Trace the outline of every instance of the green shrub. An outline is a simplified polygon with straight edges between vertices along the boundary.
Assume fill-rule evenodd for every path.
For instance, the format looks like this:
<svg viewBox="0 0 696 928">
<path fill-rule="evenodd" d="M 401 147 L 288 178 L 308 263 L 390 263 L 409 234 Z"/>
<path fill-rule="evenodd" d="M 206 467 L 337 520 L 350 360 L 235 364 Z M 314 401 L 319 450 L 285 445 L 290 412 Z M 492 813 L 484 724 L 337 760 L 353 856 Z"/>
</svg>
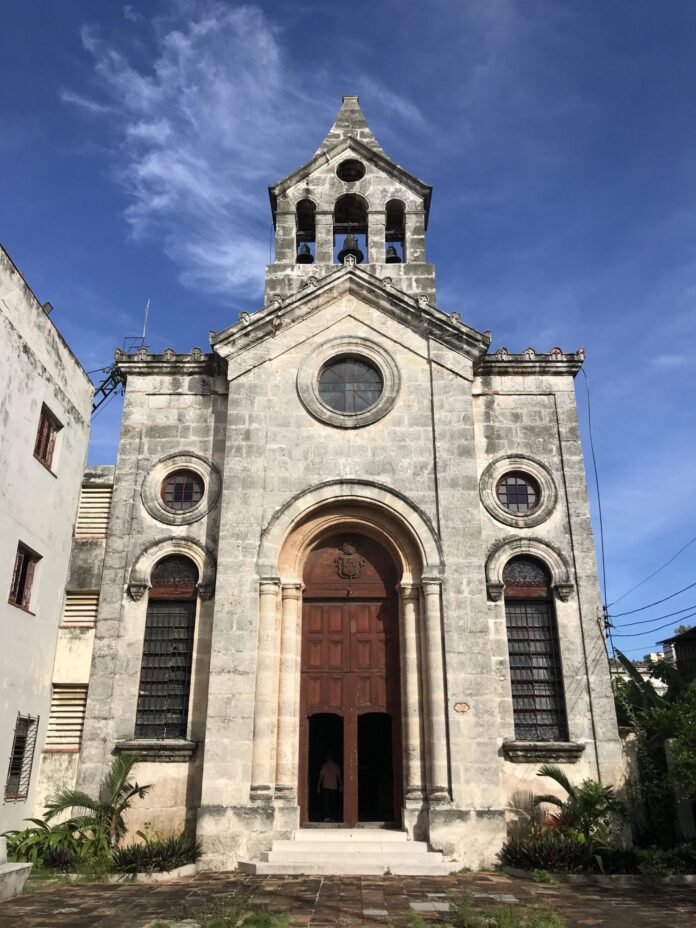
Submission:
<svg viewBox="0 0 696 928">
<path fill-rule="evenodd" d="M 635 874 L 639 872 L 639 852 L 634 848 L 623 849 L 617 848 L 601 848 L 598 853 L 598 860 L 595 861 L 595 870 L 608 874 Z"/>
<path fill-rule="evenodd" d="M 89 852 L 89 846 L 83 835 L 75 829 L 71 821 L 52 826 L 40 819 L 26 819 L 34 825 L 21 831 L 11 831 L 6 833 L 8 858 L 13 861 L 22 862 L 30 862 L 43 868 L 67 872 L 75 869 L 80 861 L 84 860 Z"/>
<path fill-rule="evenodd" d="M 142 843 L 129 845 L 121 848 L 114 849 L 111 856 L 113 871 L 126 874 L 165 872 L 199 861 L 202 851 L 200 845 L 192 839 L 182 835 L 163 840 L 147 839 Z M 146 837 L 139 831 L 140 837 Z"/>
<path fill-rule="evenodd" d="M 586 865 L 587 853 L 585 843 L 576 836 L 547 832 L 547 833 L 525 839 L 510 838 L 504 843 L 498 856 L 502 865 L 530 871 L 539 870 L 574 873 L 581 872 Z"/>
<path fill-rule="evenodd" d="M 473 906 L 470 896 L 462 900 L 450 901 L 450 909 L 448 915 L 448 924 L 455 928 L 563 928 L 564 922 L 554 913 L 547 910 L 537 910 L 527 914 L 511 907 L 479 908 Z"/>
</svg>

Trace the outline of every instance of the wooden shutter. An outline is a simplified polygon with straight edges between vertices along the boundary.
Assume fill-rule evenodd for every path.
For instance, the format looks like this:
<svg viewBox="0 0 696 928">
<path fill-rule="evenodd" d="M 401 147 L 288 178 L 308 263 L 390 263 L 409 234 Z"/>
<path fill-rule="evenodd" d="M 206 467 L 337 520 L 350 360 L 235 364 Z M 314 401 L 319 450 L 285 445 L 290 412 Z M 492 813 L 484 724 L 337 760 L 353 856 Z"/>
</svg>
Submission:
<svg viewBox="0 0 696 928">
<path fill-rule="evenodd" d="M 24 585 L 22 600 L 21 604 L 25 609 L 29 609 L 31 597 L 31 593 L 35 570 L 36 560 L 29 555 L 25 553 L 25 556 L 28 560 Z"/>
<path fill-rule="evenodd" d="M 26 553 L 21 547 L 17 549 L 15 564 L 12 579 L 10 594 L 10 602 L 18 603 L 18 598 L 21 579 Z"/>
<path fill-rule="evenodd" d="M 93 626 L 96 622 L 99 600 L 99 593 L 80 591 L 67 591 L 65 598 L 62 619 L 62 625 L 76 625 Z"/>
<path fill-rule="evenodd" d="M 68 752 L 76 752 L 80 749 L 84 725 L 88 687 L 84 685 L 54 685 L 52 691 L 52 698 L 47 730 L 45 750 L 53 752 L 63 751 Z"/>
<path fill-rule="evenodd" d="M 76 535 L 99 537 L 105 536 L 107 532 L 112 494 L 112 487 L 99 485 L 84 485 L 81 491 L 75 531 Z"/>
</svg>

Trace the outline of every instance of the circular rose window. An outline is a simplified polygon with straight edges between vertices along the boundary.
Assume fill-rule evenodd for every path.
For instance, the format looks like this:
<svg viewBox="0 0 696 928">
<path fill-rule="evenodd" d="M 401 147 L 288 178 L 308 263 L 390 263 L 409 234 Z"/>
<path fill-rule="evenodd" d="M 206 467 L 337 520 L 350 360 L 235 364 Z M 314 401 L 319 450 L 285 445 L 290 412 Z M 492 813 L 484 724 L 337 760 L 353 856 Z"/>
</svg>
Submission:
<svg viewBox="0 0 696 928">
<path fill-rule="evenodd" d="M 531 512 L 538 506 L 540 499 L 540 492 L 539 485 L 529 475 L 517 472 L 505 474 L 498 482 L 496 491 L 499 502 L 510 512 L 523 514 Z"/>
<path fill-rule="evenodd" d="M 204 486 L 202 479 L 194 471 L 180 470 L 169 474 L 162 483 L 161 492 L 162 501 L 169 510 L 176 512 L 187 511 L 197 506 L 203 496 Z"/>
<path fill-rule="evenodd" d="M 383 390 L 383 379 L 378 369 L 366 360 L 351 355 L 329 361 L 322 369 L 319 376 L 318 390 L 320 399 L 327 407 L 340 413 L 351 414 L 361 413 L 373 406 L 381 397 Z"/>
</svg>

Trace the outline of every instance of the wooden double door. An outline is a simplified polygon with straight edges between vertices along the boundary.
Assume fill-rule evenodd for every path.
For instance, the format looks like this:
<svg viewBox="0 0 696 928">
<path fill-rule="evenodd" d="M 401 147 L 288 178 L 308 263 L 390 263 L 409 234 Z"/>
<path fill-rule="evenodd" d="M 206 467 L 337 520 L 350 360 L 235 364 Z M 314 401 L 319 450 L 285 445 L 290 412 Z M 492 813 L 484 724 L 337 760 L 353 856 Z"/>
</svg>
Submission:
<svg viewBox="0 0 696 928">
<path fill-rule="evenodd" d="M 303 825 L 329 821 L 347 827 L 362 823 L 396 823 L 400 820 L 401 798 L 401 764 L 398 629 L 398 602 L 394 599 L 305 600 L 303 610 L 301 692 L 300 787 L 301 820 Z M 319 792 L 319 777 L 322 766 L 329 758 L 341 768 L 343 790 L 336 795 Z"/>
</svg>

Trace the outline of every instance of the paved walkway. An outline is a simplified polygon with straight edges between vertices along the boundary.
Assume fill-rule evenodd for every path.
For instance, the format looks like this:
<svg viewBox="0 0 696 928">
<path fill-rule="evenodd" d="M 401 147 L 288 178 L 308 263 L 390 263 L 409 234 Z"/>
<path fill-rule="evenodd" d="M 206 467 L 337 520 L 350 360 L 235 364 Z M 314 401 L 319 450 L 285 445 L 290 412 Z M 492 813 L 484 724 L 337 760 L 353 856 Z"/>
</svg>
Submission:
<svg viewBox="0 0 696 928">
<path fill-rule="evenodd" d="M 570 886 L 563 884 L 537 884 L 490 873 L 443 877 L 260 877 L 229 873 L 202 873 L 193 878 L 167 884 L 51 884 L 0 905 L 0 928 L 143 928 L 157 919 L 182 919 L 193 916 L 197 910 L 262 908 L 276 913 L 289 913 L 291 928 L 347 928 L 351 926 L 409 928 L 414 912 L 428 921 L 442 919 L 449 895 L 455 898 L 469 892 L 480 906 L 508 903 L 520 907 L 550 907 L 566 920 L 567 928 L 696 928 L 696 887 L 636 886 Z"/>
</svg>

